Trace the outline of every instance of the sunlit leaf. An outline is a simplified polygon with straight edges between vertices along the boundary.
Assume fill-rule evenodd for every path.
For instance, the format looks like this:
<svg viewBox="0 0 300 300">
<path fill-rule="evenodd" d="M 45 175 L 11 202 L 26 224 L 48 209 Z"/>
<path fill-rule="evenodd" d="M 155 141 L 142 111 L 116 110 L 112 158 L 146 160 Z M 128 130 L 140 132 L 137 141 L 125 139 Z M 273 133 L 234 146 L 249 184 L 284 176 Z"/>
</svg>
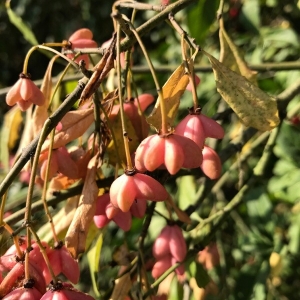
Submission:
<svg viewBox="0 0 300 300">
<path fill-rule="evenodd" d="M 197 285 L 199 288 L 203 288 L 207 286 L 207 285 L 210 281 L 211 280 L 207 272 L 201 264 L 194 261 L 191 261 L 187 268 L 187 272 L 188 272 L 190 278 L 195 278 Z"/>
<path fill-rule="evenodd" d="M 219 35 L 220 41 L 220 62 L 222 63 L 233 71 L 245 77 L 251 82 L 257 86 L 257 72 L 250 69 L 249 68 L 244 60 L 242 55 L 238 47 L 234 43 L 228 35 L 224 27 L 223 21 L 221 18 L 220 25 Z"/>
<path fill-rule="evenodd" d="M 242 6 L 240 20 L 241 18 L 241 22 L 248 30 L 255 31 L 257 34 L 259 30 L 261 25 L 260 12 L 260 7 L 259 0 L 245 0 Z"/>
<path fill-rule="evenodd" d="M 82 194 L 80 197 L 79 204 L 71 224 L 68 230 L 65 241 L 66 246 L 74 258 L 78 258 L 79 254 L 84 253 L 86 246 L 86 241 L 88 234 L 89 229 L 95 213 L 95 201 L 98 195 L 98 189 L 95 178 L 96 174 L 96 170 L 99 158 L 97 154 L 90 161 L 88 165 L 88 169 L 83 188 Z"/>
<path fill-rule="evenodd" d="M 79 196 L 75 196 L 70 198 L 69 198 L 66 203 L 52 218 L 55 225 L 55 231 L 59 238 L 64 239 L 66 232 L 74 217 L 77 206 L 78 206 Z M 51 230 L 51 227 L 49 222 L 48 222 L 42 226 L 38 231 L 38 234 L 41 239 L 49 243 L 53 238 L 53 234 Z"/>
<path fill-rule="evenodd" d="M 106 152 L 109 158 L 109 163 L 114 165 L 114 164 L 118 163 L 117 155 L 116 151 L 118 151 L 118 154 L 122 163 L 126 165 L 126 157 L 124 145 L 124 138 L 123 134 L 121 118 L 119 113 L 115 119 L 111 123 L 112 128 L 110 129 L 114 132 L 115 141 L 112 139 L 109 144 Z M 130 153 L 133 153 L 139 145 L 139 141 L 131 122 L 130 121 L 126 115 L 123 117 L 125 118 L 125 122 L 127 134 L 129 139 L 129 143 Z M 115 146 L 115 142 L 116 140 L 116 144 Z"/>
<path fill-rule="evenodd" d="M 298 216 L 296 217 L 298 218 L 294 218 L 294 221 L 290 226 L 288 230 L 288 236 L 289 240 L 288 249 L 290 253 L 294 255 L 298 255 L 299 254 L 300 246 L 300 224 Z"/>
<path fill-rule="evenodd" d="M 179 202 L 179 207 L 184 210 L 185 209 L 190 205 L 193 204 L 196 198 L 196 181 L 194 176 L 190 175 L 186 176 L 182 176 L 176 180 L 178 187 L 178 194 L 177 198 Z"/>
<path fill-rule="evenodd" d="M 26 25 L 22 19 L 14 13 L 14 12 L 10 7 L 10 0 L 7 0 L 5 4 L 6 5 L 7 13 L 11 23 L 14 24 L 23 35 L 24 39 L 28 41 L 31 45 L 36 45 L 39 43 L 38 42 L 34 34 L 30 28 Z"/>
<path fill-rule="evenodd" d="M 220 94 L 223 98 L 235 112 L 241 120 L 246 126 L 253 127 L 261 131 L 265 131 L 273 129 L 279 124 L 279 120 L 276 100 L 274 97 L 268 95 L 256 86 L 250 82 L 244 77 L 234 72 L 225 66 L 207 52 L 203 51 L 210 61 L 214 72 L 217 89 Z"/>
<path fill-rule="evenodd" d="M 101 296 L 100 295 L 97 285 L 97 275 L 99 272 L 99 267 L 100 257 L 103 241 L 103 236 L 102 231 L 98 229 L 99 236 L 98 237 L 95 243 L 89 250 L 87 254 L 87 259 L 88 259 L 91 276 L 93 287 L 93 289 L 97 297 Z"/>
<path fill-rule="evenodd" d="M 16 106 L 12 107 L 4 116 L 4 120 L 3 125 L 1 129 L 1 140 L 0 161 L 6 173 L 9 169 L 9 152 L 15 148 L 20 138 L 20 129 L 22 125 L 23 121 L 23 117 L 20 109 Z"/>
<path fill-rule="evenodd" d="M 169 127 L 173 127 L 173 122 L 177 114 L 178 108 L 180 103 L 180 99 L 186 89 L 189 82 L 189 78 L 185 71 L 183 62 L 173 73 L 165 84 L 162 89 L 163 95 L 163 100 L 165 104 L 167 116 L 167 122 Z M 147 122 L 157 130 L 158 132 L 162 127 L 161 111 L 159 99 L 158 99 L 154 108 L 150 115 L 147 119 Z"/>
<path fill-rule="evenodd" d="M 269 259 L 269 262 L 271 270 L 271 274 L 274 276 L 278 276 L 282 270 L 283 265 L 282 264 L 282 258 L 280 254 L 276 252 L 272 252 Z"/>
</svg>

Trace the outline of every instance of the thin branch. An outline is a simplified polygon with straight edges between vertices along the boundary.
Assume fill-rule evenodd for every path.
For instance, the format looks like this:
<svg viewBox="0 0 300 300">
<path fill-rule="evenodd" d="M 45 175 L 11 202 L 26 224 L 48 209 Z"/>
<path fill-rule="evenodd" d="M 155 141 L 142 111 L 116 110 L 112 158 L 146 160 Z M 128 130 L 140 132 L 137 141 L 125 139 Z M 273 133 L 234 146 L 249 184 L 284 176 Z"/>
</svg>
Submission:
<svg viewBox="0 0 300 300">
<path fill-rule="evenodd" d="M 291 61 L 290 62 L 274 63 L 266 63 L 249 65 L 250 69 L 261 72 L 276 71 L 300 70 L 300 61 Z M 155 67 L 155 71 L 158 73 L 172 73 L 179 65 L 160 65 Z M 136 74 L 141 74 L 150 73 L 150 69 L 146 66 L 140 66 L 136 65 L 131 68 L 131 71 Z M 211 65 L 199 65 L 195 64 L 194 67 L 195 72 L 202 73 L 207 73 L 212 72 Z M 83 77 L 79 74 L 69 75 L 65 76 L 62 82 L 67 82 L 81 79 Z M 90 49 L 80 49 L 80 53 L 99 53 L 103 54 L 103 50 L 94 50 L 98 48 L 94 48 Z M 11 87 L 8 87 L 0 89 L 0 97 L 7 94 Z M 37 86 L 41 86 L 43 79 L 39 80 L 35 80 L 34 82 Z M 60 75 L 56 77 L 53 77 L 53 83 L 56 83 L 59 79 Z M 300 89 L 300 85 L 298 81 L 294 84 L 298 84 Z M 77 49 L 74 49 L 73 53 Z"/>
<path fill-rule="evenodd" d="M 48 206 L 55 206 L 59 203 L 71 197 L 81 194 L 83 188 L 83 184 L 80 184 L 65 190 L 58 191 L 54 193 L 53 197 L 50 198 L 46 200 Z M 11 215 L 4 219 L 4 221 L 12 226 L 13 225 L 20 221 L 24 218 L 25 208 L 22 208 L 17 211 Z M 114 177 L 111 177 L 99 180 L 96 181 L 98 188 L 104 188 L 109 187 L 114 180 Z M 40 201 L 37 201 L 32 204 L 31 213 L 34 213 L 42 210 L 44 204 L 43 200 L 38 200 Z"/>
</svg>

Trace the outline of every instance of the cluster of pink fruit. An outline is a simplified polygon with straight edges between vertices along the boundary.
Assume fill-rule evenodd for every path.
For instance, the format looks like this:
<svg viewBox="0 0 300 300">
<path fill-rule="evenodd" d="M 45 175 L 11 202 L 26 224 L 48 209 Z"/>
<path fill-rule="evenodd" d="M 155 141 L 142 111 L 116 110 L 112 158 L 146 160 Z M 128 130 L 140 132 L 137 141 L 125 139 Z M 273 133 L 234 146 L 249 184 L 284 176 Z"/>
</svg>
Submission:
<svg viewBox="0 0 300 300">
<path fill-rule="evenodd" d="M 33 242 L 29 250 L 25 239 L 19 237 L 19 245 L 18 250 L 14 245 L 9 248 L 4 255 L 0 257 L 0 295 L 1 299 L 10 300 L 17 300 L 21 299 L 28 300 L 64 300 L 71 299 L 92 300 L 92 297 L 77 290 L 70 283 L 58 281 L 55 282 L 51 281 L 53 278 L 46 264 L 43 256 L 37 243 Z M 47 256 L 53 272 L 55 276 L 62 274 L 74 284 L 78 283 L 80 272 L 78 262 L 72 258 L 66 247 L 61 244 L 52 249 L 46 242 L 41 242 Z M 25 253 L 29 251 L 28 267 L 29 279 L 25 277 L 26 270 Z M 50 288 L 46 291 L 47 284 Z"/>
<path fill-rule="evenodd" d="M 221 173 L 221 162 L 216 152 L 205 144 L 206 137 L 220 139 L 224 137 L 224 130 L 217 122 L 201 113 L 201 109 L 191 109 L 189 114 L 171 131 L 160 130 L 157 134 L 149 135 L 149 125 L 142 113 L 154 100 L 154 96 L 144 94 L 135 99 L 131 99 L 124 104 L 124 111 L 130 121 L 140 143 L 134 155 L 134 167 L 130 168 L 113 182 L 108 193 L 98 197 L 94 222 L 100 228 L 105 227 L 111 219 L 121 228 L 126 231 L 130 229 L 132 216 L 140 218 L 144 216 L 147 205 L 147 200 L 156 201 L 164 201 L 170 197 L 163 185 L 150 176 L 143 173 L 152 172 L 160 168 L 164 168 L 172 175 L 176 174 L 181 168 L 201 168 L 210 179 L 217 179 Z M 91 299 L 91 297 L 77 291 L 68 284 L 63 283 L 46 292 L 46 285 L 50 280 L 50 276 L 36 244 L 32 243 L 33 250 L 29 253 L 31 276 L 35 283 L 32 291 L 21 287 L 12 291 L 21 281 L 16 279 L 24 277 L 24 264 L 15 260 L 16 254 L 10 249 L 1 259 L 1 271 L 8 272 L 0 287 L 3 299 L 20 299 L 16 296 L 9 298 L 9 293 L 27 293 L 32 292 L 32 299 L 70 299 L 70 293 L 74 294 L 72 299 Z M 151 273 L 155 279 L 176 262 L 184 261 L 187 250 L 184 238 L 180 228 L 175 225 L 171 226 L 167 225 L 162 231 L 153 246 L 153 254 L 157 261 Z M 22 110 L 28 109 L 31 104 L 43 105 L 45 100 L 43 95 L 30 79 L 23 73 L 19 80 L 7 95 L 6 102 L 10 105 L 18 104 Z M 78 282 L 79 272 L 77 262 L 71 257 L 66 248 L 52 249 L 45 244 L 45 249 L 51 262 L 55 275 L 62 273 L 73 283 Z M 76 168 L 71 160 L 65 147 L 61 147 L 53 151 L 53 162 L 50 166 L 50 178 L 59 171 L 71 179 Z M 75 33 L 70 39 L 70 48 L 79 47 L 95 47 L 98 45 L 92 39 L 92 33 L 85 28 Z M 46 172 L 48 152 L 43 152 L 40 158 L 40 174 L 43 180 Z M 115 118 L 119 110 L 119 105 L 115 104 L 109 117 L 112 122 Z M 183 274 L 185 268 L 181 266 L 175 270 L 178 275 Z M 88 56 L 84 56 L 85 61 L 88 66 Z M 71 165 L 74 166 L 72 172 L 68 171 Z M 72 58 L 72 53 L 67 55 Z"/>
<path fill-rule="evenodd" d="M 186 256 L 187 250 L 186 244 L 181 229 L 176 225 L 168 225 L 163 228 L 160 234 L 156 239 L 153 245 L 152 251 L 156 261 L 152 269 L 152 276 L 157 279 L 160 276 L 173 265 L 179 262 L 183 262 Z M 175 271 L 179 275 L 183 275 L 185 270 L 184 265 L 180 265 Z"/>
</svg>

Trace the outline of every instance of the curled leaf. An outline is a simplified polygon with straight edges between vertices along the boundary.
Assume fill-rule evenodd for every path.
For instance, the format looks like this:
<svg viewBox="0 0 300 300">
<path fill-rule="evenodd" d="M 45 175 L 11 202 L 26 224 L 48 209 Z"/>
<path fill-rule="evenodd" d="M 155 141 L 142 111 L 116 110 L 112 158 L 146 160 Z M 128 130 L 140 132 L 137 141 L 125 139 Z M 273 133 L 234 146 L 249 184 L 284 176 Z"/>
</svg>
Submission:
<svg viewBox="0 0 300 300">
<path fill-rule="evenodd" d="M 40 106 L 36 106 L 32 117 L 32 124 L 34 136 L 36 136 L 42 128 L 44 124 L 44 123 L 48 117 L 48 108 L 51 97 L 52 87 L 52 71 L 53 65 L 57 58 L 58 58 L 58 54 L 51 59 L 49 63 L 46 71 L 44 75 L 43 81 L 41 86 L 41 90 L 44 95 L 45 99 L 45 100 L 44 104 Z"/>
<path fill-rule="evenodd" d="M 169 127 L 173 126 L 173 122 L 177 114 L 178 108 L 180 103 L 180 99 L 186 89 L 189 82 L 189 77 L 186 73 L 184 63 L 182 63 L 173 73 L 165 84 L 162 89 L 163 96 L 165 104 L 167 115 L 167 122 Z M 161 112 L 159 99 L 158 99 L 154 108 L 150 115 L 147 119 L 147 122 L 152 126 L 158 131 L 162 128 L 161 117 Z"/>
<path fill-rule="evenodd" d="M 257 86 L 257 72 L 250 69 L 244 59 L 238 47 L 236 46 L 227 33 L 224 27 L 223 18 L 220 21 L 220 28 L 219 32 L 220 44 L 221 49 L 220 52 L 220 62 L 222 63 L 233 71 L 245 77 L 251 82 Z"/>
<path fill-rule="evenodd" d="M 279 121 L 276 99 L 264 92 L 245 78 L 229 69 L 212 56 L 203 50 L 202 51 L 209 59 L 213 69 L 218 92 L 239 117 L 244 125 L 255 128 L 261 131 L 267 131 L 273 129 L 279 124 Z"/>
<path fill-rule="evenodd" d="M 92 222 L 95 211 L 95 201 L 97 197 L 98 193 L 98 189 L 95 178 L 96 172 L 99 156 L 95 155 L 90 161 L 88 165 L 88 168 L 81 197 L 73 219 L 71 224 L 67 232 L 65 242 L 66 246 L 74 258 L 77 259 L 79 255 L 85 251 L 86 238 L 88 234 L 89 228 Z"/>
<path fill-rule="evenodd" d="M 180 221 L 187 224 L 191 224 L 191 220 L 189 216 L 176 205 L 171 197 L 169 197 L 166 201 L 170 207 L 172 207 L 177 216 Z"/>
<path fill-rule="evenodd" d="M 113 292 L 110 298 L 111 300 L 124 299 L 126 299 L 125 298 L 130 290 L 132 285 L 132 282 L 130 277 L 130 273 L 127 272 L 121 277 L 115 280 L 115 284 Z"/>
<path fill-rule="evenodd" d="M 69 226 L 71 223 L 74 217 L 75 212 L 78 205 L 79 198 L 80 197 L 76 195 L 76 196 L 69 198 L 66 203 L 53 217 L 53 222 L 55 225 L 55 229 L 56 233 L 59 237 L 59 238 L 63 239 Z M 42 226 L 38 231 L 40 238 L 44 241 L 49 243 L 53 238 L 53 234 L 51 230 L 51 224 L 48 222 Z"/>
<path fill-rule="evenodd" d="M 55 149 L 64 146 L 71 141 L 83 135 L 85 132 L 94 121 L 93 108 L 88 108 L 90 109 L 85 109 L 73 111 L 68 112 L 61 121 L 61 129 L 56 133 L 54 138 L 53 149 Z M 50 142 L 49 140 L 46 140 L 43 146 L 42 151 L 48 149 Z"/>
</svg>

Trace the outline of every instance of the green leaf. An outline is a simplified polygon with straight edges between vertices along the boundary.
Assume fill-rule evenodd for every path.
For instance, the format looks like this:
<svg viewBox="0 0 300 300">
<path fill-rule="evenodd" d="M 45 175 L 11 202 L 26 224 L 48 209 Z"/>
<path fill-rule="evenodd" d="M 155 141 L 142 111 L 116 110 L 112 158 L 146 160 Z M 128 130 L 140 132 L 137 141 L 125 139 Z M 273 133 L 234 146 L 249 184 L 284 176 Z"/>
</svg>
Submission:
<svg viewBox="0 0 300 300">
<path fill-rule="evenodd" d="M 196 281 L 199 288 L 205 288 L 207 285 L 211 280 L 207 272 L 204 268 L 203 265 L 194 261 L 193 261 L 188 265 L 190 266 L 186 267 L 188 273 L 190 278 L 195 278 Z"/>
<path fill-rule="evenodd" d="M 97 240 L 93 246 L 91 247 L 87 253 L 87 257 L 90 269 L 91 277 L 92 279 L 93 289 L 97 297 L 101 296 L 100 295 L 97 285 L 97 274 L 99 273 L 99 269 L 100 255 L 103 242 L 103 235 L 102 231 L 99 231 L 100 233 Z"/>
<path fill-rule="evenodd" d="M 205 39 L 209 32 L 211 26 L 216 20 L 216 12 L 218 8 L 220 0 L 199 0 L 196 6 L 191 6 L 187 14 L 187 21 L 190 35 L 196 38 L 198 44 L 201 44 Z"/>
<path fill-rule="evenodd" d="M 19 31 L 23 34 L 24 39 L 28 41 L 33 46 L 38 44 L 38 42 L 34 34 L 30 28 L 23 22 L 22 18 L 21 18 L 14 13 L 14 12 L 10 7 L 10 0 L 6 0 L 6 5 L 7 13 L 11 23 L 17 27 Z"/>
<path fill-rule="evenodd" d="M 280 159 L 275 165 L 273 171 L 274 174 L 278 176 L 283 175 L 292 170 L 298 169 L 297 168 L 293 162 L 285 160 L 286 159 Z"/>
<path fill-rule="evenodd" d="M 171 283 L 170 288 L 170 292 L 168 298 L 168 299 L 177 300 L 182 300 L 183 298 L 183 285 L 180 283 L 178 281 L 176 276 L 174 276 Z"/>
<path fill-rule="evenodd" d="M 295 166 L 300 167 L 300 138 L 299 140 L 300 130 L 295 127 L 290 125 L 285 122 L 283 122 L 275 145 L 274 150 L 275 155 L 288 161 L 292 162 Z"/>
<path fill-rule="evenodd" d="M 257 299 L 261 300 L 266 299 L 264 296 L 266 292 L 265 290 L 265 286 L 269 273 L 269 266 L 266 260 L 263 261 L 254 259 L 254 263 L 249 263 L 243 266 L 239 272 L 239 276 L 236 282 L 236 287 L 234 291 L 233 299 Z"/>
<path fill-rule="evenodd" d="M 253 219 L 259 220 L 262 222 L 267 221 L 271 218 L 270 217 L 272 210 L 272 205 L 270 200 L 264 190 L 264 187 L 259 187 L 251 190 L 251 191 L 245 198 L 245 200 L 249 217 Z"/>
<path fill-rule="evenodd" d="M 259 1 L 257 0 L 245 0 L 242 6 L 242 11 L 241 20 L 242 22 L 247 28 L 256 32 L 258 32 L 260 28 L 260 10 Z"/>
<path fill-rule="evenodd" d="M 263 38 L 264 42 L 265 43 L 269 46 L 273 45 L 277 45 L 278 47 L 283 48 L 284 46 L 291 45 L 298 49 L 299 49 L 299 44 L 298 37 L 296 33 L 293 29 L 289 28 L 279 28 L 267 27 L 263 27 L 259 30 Z"/>
<path fill-rule="evenodd" d="M 253 299 L 261 300 L 266 299 L 266 279 L 268 278 L 270 270 L 268 260 L 267 262 L 266 260 L 262 262 L 261 267 L 259 271 L 258 275 L 256 279 L 256 282 L 253 289 L 253 296 L 252 294 Z"/>
<path fill-rule="evenodd" d="M 298 220 L 297 219 L 294 223 L 293 222 L 289 228 L 288 233 L 289 241 L 288 248 L 291 254 L 297 255 L 299 254 L 300 246 L 300 239 L 299 241 L 300 233 L 300 224 Z"/>
<path fill-rule="evenodd" d="M 294 203 L 295 201 L 299 199 L 300 195 L 299 183 L 300 181 L 300 169 L 293 169 L 281 176 L 277 176 L 273 177 L 269 180 L 268 186 L 268 190 L 272 195 L 274 197 L 277 199 L 290 202 L 290 203 Z"/>
<path fill-rule="evenodd" d="M 196 190 L 196 182 L 194 176 L 190 175 L 186 176 L 182 176 L 176 180 L 178 187 L 178 192 L 177 196 L 179 208 L 183 210 L 187 208 L 187 207 L 195 202 Z"/>
</svg>

